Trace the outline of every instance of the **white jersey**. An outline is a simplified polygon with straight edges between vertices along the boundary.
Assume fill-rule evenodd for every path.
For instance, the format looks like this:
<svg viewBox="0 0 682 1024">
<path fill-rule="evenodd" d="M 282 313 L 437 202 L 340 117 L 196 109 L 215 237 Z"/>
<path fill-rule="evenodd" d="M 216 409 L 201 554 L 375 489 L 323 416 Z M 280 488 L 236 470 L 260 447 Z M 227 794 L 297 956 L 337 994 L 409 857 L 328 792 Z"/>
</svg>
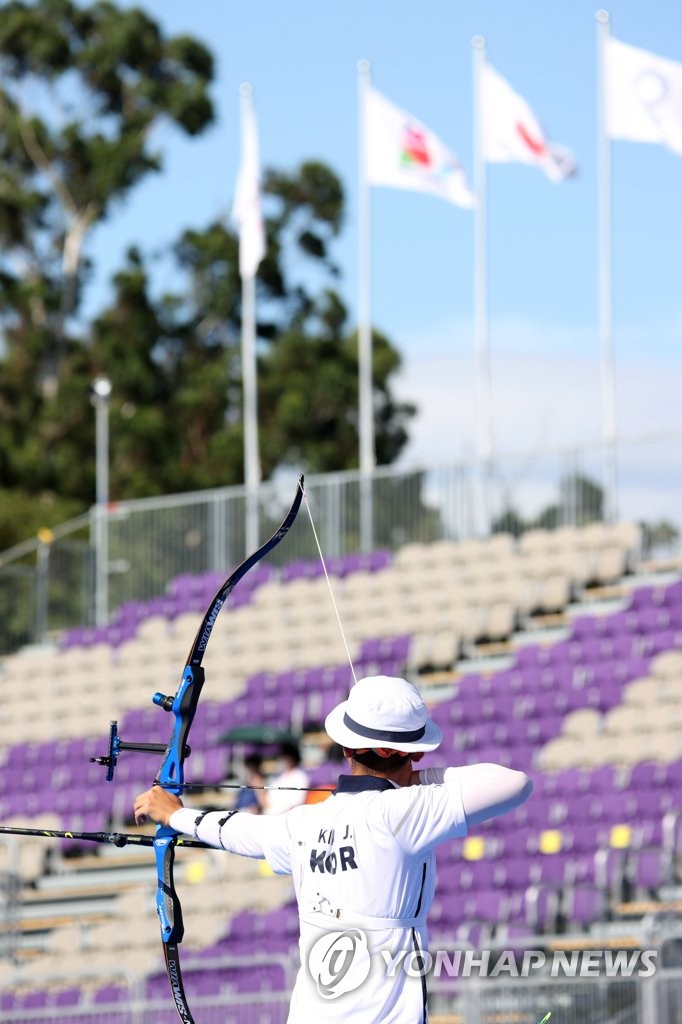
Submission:
<svg viewBox="0 0 682 1024">
<path fill-rule="evenodd" d="M 322 803 L 298 807 L 279 817 L 265 818 L 244 814 L 205 813 L 183 808 L 171 815 L 171 827 L 218 847 L 248 856 L 264 856 L 274 872 L 292 875 L 301 921 L 300 951 L 301 963 L 291 1001 L 288 1024 L 302 1024 L 349 1021 L 359 1024 L 424 1024 L 427 1019 L 425 980 L 416 969 L 408 973 L 394 962 L 399 953 L 407 954 L 414 968 L 414 956 L 427 949 L 426 918 L 435 890 L 435 848 L 441 842 L 467 833 L 457 769 L 428 769 L 421 773 L 423 785 L 398 788 L 386 779 L 370 776 L 341 776 L 336 792 Z"/>
</svg>

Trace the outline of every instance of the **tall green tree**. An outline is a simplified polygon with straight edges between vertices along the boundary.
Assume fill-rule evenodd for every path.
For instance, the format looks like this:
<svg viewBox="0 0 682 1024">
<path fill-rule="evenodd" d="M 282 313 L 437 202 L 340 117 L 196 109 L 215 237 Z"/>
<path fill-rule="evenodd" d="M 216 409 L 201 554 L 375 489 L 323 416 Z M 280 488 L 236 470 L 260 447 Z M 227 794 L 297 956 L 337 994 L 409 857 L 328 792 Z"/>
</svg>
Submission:
<svg viewBox="0 0 682 1024">
<path fill-rule="evenodd" d="M 92 274 L 87 245 L 91 230 L 112 216 L 138 182 L 162 167 L 162 156 L 152 145 L 152 129 L 166 121 L 191 136 L 200 133 L 214 117 L 209 94 L 214 62 L 208 49 L 190 37 L 167 37 L 146 13 L 101 0 L 88 5 L 68 0 L 8 0 L 0 18 L 0 334 L 0 485 L 24 494 L 57 494 L 87 507 L 94 497 L 94 418 L 89 387 L 97 373 L 111 377 L 111 494 L 118 499 L 243 481 L 241 302 L 237 236 L 222 221 L 185 231 L 174 248 L 178 283 L 173 294 L 159 296 L 149 256 L 132 246 L 113 280 L 113 299 L 89 324 L 82 315 L 82 299 Z M 344 225 L 345 195 L 339 178 L 326 164 L 311 160 L 290 171 L 270 170 L 263 176 L 268 249 L 257 276 L 259 416 L 264 475 L 292 462 L 314 472 L 355 468 L 358 450 L 357 343 L 340 290 L 333 246 Z M 391 383 L 400 365 L 399 353 L 386 337 L 374 333 L 374 397 L 378 462 L 391 463 L 405 446 L 412 407 L 394 397 Z"/>
<path fill-rule="evenodd" d="M 69 319 L 78 312 L 88 234 L 146 175 L 162 167 L 161 155 L 151 144 L 152 129 L 164 119 L 191 136 L 200 133 L 214 117 L 208 90 L 213 74 L 213 59 L 207 48 L 190 36 L 165 37 L 157 23 L 139 9 L 122 10 L 105 0 L 84 7 L 69 0 L 11 0 L 3 5 L 0 21 L 0 159 L 4 171 L 0 197 L 0 320 L 8 350 L 7 400 L 14 400 L 25 379 L 26 360 L 41 358 L 44 392 L 56 394 L 69 344 Z M 22 403 L 16 414 L 22 420 L 36 411 Z"/>
</svg>

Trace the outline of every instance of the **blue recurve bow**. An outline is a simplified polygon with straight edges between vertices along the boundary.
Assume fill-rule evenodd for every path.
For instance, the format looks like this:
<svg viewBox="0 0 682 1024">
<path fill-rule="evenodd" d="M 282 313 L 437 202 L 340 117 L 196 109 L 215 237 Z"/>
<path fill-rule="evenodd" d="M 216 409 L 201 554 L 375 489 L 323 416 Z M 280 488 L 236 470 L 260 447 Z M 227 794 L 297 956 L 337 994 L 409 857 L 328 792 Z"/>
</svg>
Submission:
<svg viewBox="0 0 682 1024">
<path fill-rule="evenodd" d="M 303 496 L 303 479 L 301 475 L 291 508 L 280 526 L 270 538 L 234 570 L 214 596 L 197 631 L 175 697 L 155 693 L 152 699 L 155 705 L 174 715 L 173 730 L 168 745 L 124 743 L 118 735 L 116 722 L 111 723 L 108 756 L 94 759 L 107 767 L 107 780 L 112 781 L 119 753 L 125 749 L 163 753 L 162 765 L 153 783 L 179 796 L 184 788 L 184 762 L 189 753 L 188 738 L 204 682 L 203 657 L 217 617 L 232 590 L 245 575 L 284 538 L 296 518 Z M 195 1024 L 186 999 L 180 965 L 179 948 L 184 933 L 181 906 L 174 884 L 174 860 L 178 833 L 169 826 L 157 825 L 153 843 L 156 859 L 158 883 L 156 900 L 167 971 L 172 993 L 179 1016 L 184 1024 Z"/>
</svg>

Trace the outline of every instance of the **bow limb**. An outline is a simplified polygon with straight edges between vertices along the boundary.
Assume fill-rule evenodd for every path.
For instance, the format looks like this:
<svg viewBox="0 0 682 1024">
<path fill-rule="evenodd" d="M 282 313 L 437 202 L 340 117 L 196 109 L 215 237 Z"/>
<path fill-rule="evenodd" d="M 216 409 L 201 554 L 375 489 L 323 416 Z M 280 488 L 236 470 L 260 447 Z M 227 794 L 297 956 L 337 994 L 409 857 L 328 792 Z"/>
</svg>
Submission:
<svg viewBox="0 0 682 1024">
<path fill-rule="evenodd" d="M 300 477 L 291 508 L 280 526 L 267 541 L 237 567 L 217 592 L 204 615 L 191 648 L 179 687 L 174 698 L 158 693 L 153 696 L 153 702 L 174 716 L 173 732 L 164 753 L 161 767 L 154 782 L 177 796 L 184 790 L 184 761 L 189 752 L 187 741 L 204 683 L 203 657 L 217 617 L 232 590 L 251 568 L 279 544 L 288 532 L 296 517 L 303 497 L 303 476 Z M 195 1024 L 186 1000 L 180 967 L 179 948 L 184 932 L 180 901 L 175 890 L 173 873 L 175 852 L 178 835 L 170 826 L 158 825 L 154 839 L 158 883 L 157 906 L 168 976 L 179 1017 L 186 1024 Z"/>
</svg>

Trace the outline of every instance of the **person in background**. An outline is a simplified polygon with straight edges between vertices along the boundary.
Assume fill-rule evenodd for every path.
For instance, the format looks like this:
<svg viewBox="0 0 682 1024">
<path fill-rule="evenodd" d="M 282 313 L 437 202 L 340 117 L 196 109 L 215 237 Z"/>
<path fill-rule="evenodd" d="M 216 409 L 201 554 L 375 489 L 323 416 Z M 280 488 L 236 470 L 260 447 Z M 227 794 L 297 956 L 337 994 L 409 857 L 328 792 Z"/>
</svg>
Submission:
<svg viewBox="0 0 682 1024">
<path fill-rule="evenodd" d="M 293 743 L 286 743 L 282 745 L 278 761 L 278 769 L 277 774 L 270 782 L 267 790 L 259 792 L 259 800 L 262 813 L 266 815 L 276 815 L 284 813 L 295 807 L 305 803 L 309 784 L 309 776 L 301 766 L 301 756 L 298 746 Z"/>
<path fill-rule="evenodd" d="M 255 814 L 261 814 L 261 803 L 260 799 L 263 791 L 259 788 L 247 788 L 251 787 L 264 787 L 264 777 L 262 771 L 262 757 L 257 754 L 251 754 L 244 759 L 243 770 L 244 788 L 240 789 L 233 810 Z"/>
</svg>

